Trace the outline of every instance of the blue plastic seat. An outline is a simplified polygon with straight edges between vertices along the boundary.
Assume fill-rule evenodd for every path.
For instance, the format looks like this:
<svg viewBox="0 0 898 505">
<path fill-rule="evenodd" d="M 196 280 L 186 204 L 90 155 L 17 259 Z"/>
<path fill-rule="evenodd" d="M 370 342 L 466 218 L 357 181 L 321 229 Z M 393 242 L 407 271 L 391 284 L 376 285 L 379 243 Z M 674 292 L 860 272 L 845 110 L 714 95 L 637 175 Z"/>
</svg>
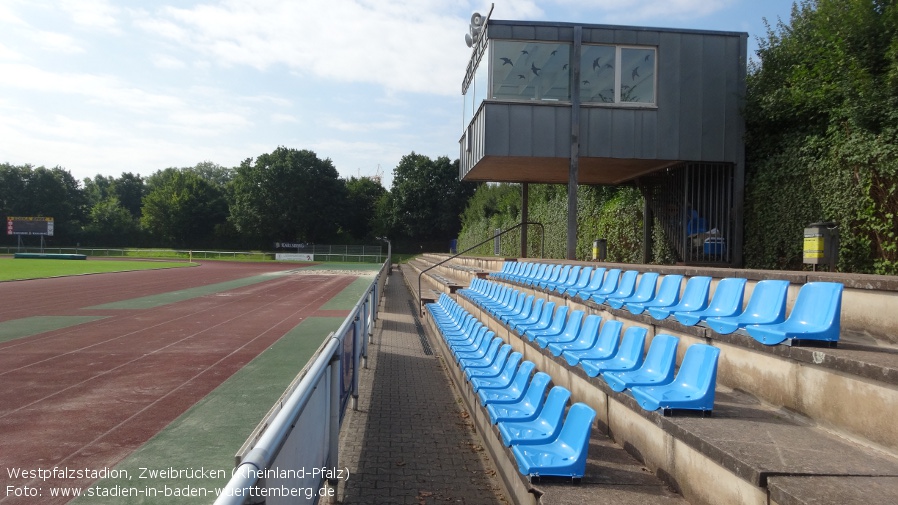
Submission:
<svg viewBox="0 0 898 505">
<path fill-rule="evenodd" d="M 593 409 L 582 403 L 576 403 L 570 409 L 558 436 L 555 440 L 545 444 L 531 445 L 516 445 L 511 448 L 521 474 L 529 476 L 553 476 L 577 478 L 582 478 L 585 472 L 591 430 L 596 414 Z"/>
<path fill-rule="evenodd" d="M 537 416 L 531 420 L 521 421 L 498 421 L 497 426 L 504 444 L 508 446 L 518 444 L 534 444 L 545 443 L 557 437 L 562 425 L 562 421 L 566 407 L 571 395 L 570 391 L 560 386 L 555 386 L 549 392 Z"/>
<path fill-rule="evenodd" d="M 539 277 L 545 271 L 547 264 L 539 264 L 527 262 L 526 267 L 522 269 L 521 273 L 511 280 L 518 283 L 525 284 L 528 280 Z"/>
<path fill-rule="evenodd" d="M 560 265 L 560 268 L 556 270 L 553 274 L 548 280 L 537 283 L 535 286 L 542 289 L 546 289 L 551 286 L 559 282 L 563 282 L 566 278 L 572 266 L 567 264 L 563 264 L 565 265 Z"/>
<path fill-rule="evenodd" d="M 532 305 L 528 311 L 510 317 L 503 322 L 511 329 L 514 329 L 516 325 L 525 323 L 533 318 L 533 322 L 537 321 L 541 314 L 544 304 L 546 300 L 542 298 L 535 298 Z"/>
<path fill-rule="evenodd" d="M 665 319 L 674 312 L 681 311 L 685 311 L 702 310 L 707 307 L 711 280 L 710 276 L 695 276 L 688 279 L 684 291 L 680 300 L 676 305 L 665 307 L 652 307 L 648 308 L 649 312 L 654 319 L 661 320 Z"/>
<path fill-rule="evenodd" d="M 573 292 L 574 294 L 580 289 L 585 288 L 590 282 L 593 270 L 593 267 L 588 266 L 582 268 L 576 281 L 572 284 L 561 287 L 556 287 L 555 291 L 562 295 Z"/>
<path fill-rule="evenodd" d="M 533 307 L 535 297 L 532 295 L 527 295 L 522 303 L 515 312 L 505 312 L 497 315 L 498 319 L 503 323 L 505 323 L 509 320 L 516 317 L 528 317 Z"/>
<path fill-rule="evenodd" d="M 455 357 L 457 362 L 461 363 L 465 360 L 473 360 L 480 359 L 488 355 L 493 355 L 497 352 L 499 348 L 504 342 L 500 337 L 496 337 L 494 332 L 490 330 L 487 333 L 480 346 L 476 349 L 468 351 L 452 351 Z"/>
<path fill-rule="evenodd" d="M 541 313 L 531 315 L 531 318 L 521 323 L 516 324 L 511 328 L 522 335 L 528 329 L 542 329 L 546 328 L 551 324 L 551 320 L 556 306 L 555 302 L 548 302 L 543 304 L 542 311 Z"/>
<path fill-rule="evenodd" d="M 677 346 L 680 338 L 666 334 L 657 334 L 652 340 L 643 362 L 641 366 L 635 370 L 618 372 L 608 372 L 601 375 L 611 389 L 618 392 L 637 385 L 662 385 L 670 383 L 674 377 Z"/>
<path fill-rule="evenodd" d="M 595 344 L 599 331 L 598 331 L 602 320 L 601 316 L 594 314 L 586 316 L 583 322 L 576 337 L 573 341 L 563 342 L 550 342 L 547 346 L 548 350 L 555 356 L 559 356 L 566 350 L 583 350 L 591 348 Z"/>
<path fill-rule="evenodd" d="M 527 297 L 527 294 L 523 292 L 517 291 L 515 296 L 509 306 L 496 308 L 491 313 L 495 318 L 500 319 L 504 315 L 518 313 L 522 310 L 525 301 Z"/>
<path fill-rule="evenodd" d="M 507 396 L 503 394 L 503 390 L 481 390 L 478 394 L 486 408 L 492 424 L 496 423 L 500 420 L 526 420 L 534 418 L 538 413 L 542 405 L 551 377 L 543 372 L 536 372 L 530 380 L 513 399 L 514 392 Z"/>
<path fill-rule="evenodd" d="M 603 301 L 608 296 L 614 293 L 617 289 L 622 272 L 620 269 L 609 269 L 604 277 L 604 281 L 599 289 L 587 292 L 581 291 L 578 295 L 583 301 L 591 300 L 596 297 Z"/>
<path fill-rule="evenodd" d="M 640 314 L 650 307 L 668 307 L 679 303 L 680 287 L 682 283 L 683 275 L 675 274 L 670 274 L 663 277 L 656 293 L 655 297 L 650 300 L 642 302 L 625 302 L 625 308 L 634 315 Z"/>
<path fill-rule="evenodd" d="M 748 280 L 742 278 L 724 278 L 719 281 L 710 302 L 704 310 L 682 311 L 677 311 L 672 314 L 682 324 L 690 326 L 695 325 L 709 317 L 721 316 L 726 317 L 737 314 L 742 310 L 745 286 Z"/>
<path fill-rule="evenodd" d="M 500 373 L 503 365 L 513 350 L 509 344 L 503 344 L 492 353 L 493 346 L 490 347 L 490 352 L 480 358 L 474 358 L 459 360 L 459 367 L 464 371 L 466 378 L 470 379 L 472 370 L 477 370 L 477 374 L 482 373 L 489 375 L 494 375 Z"/>
<path fill-rule="evenodd" d="M 530 375 L 535 369 L 535 364 L 530 361 L 523 361 L 515 372 L 515 374 L 510 383 L 505 388 L 481 388 L 477 393 L 479 399 L 482 405 L 494 403 L 498 404 L 507 403 L 513 403 L 519 401 L 524 395 L 530 382 L 532 382 Z"/>
<path fill-rule="evenodd" d="M 512 352 L 501 366 L 501 368 L 497 374 L 493 374 L 491 369 L 477 368 L 470 368 L 465 371 L 470 381 L 472 388 L 475 393 L 484 388 L 490 388 L 499 389 L 507 387 L 510 385 L 521 362 L 523 357 L 520 352 Z"/>
<path fill-rule="evenodd" d="M 752 325 L 745 327 L 749 335 L 765 345 L 773 345 L 781 343 L 788 339 L 837 342 L 840 336 L 840 326 L 841 304 L 843 287 L 842 283 L 822 282 L 810 282 L 801 287 L 791 312 L 786 320 L 781 323 L 766 325 Z"/>
<path fill-rule="evenodd" d="M 655 291 L 659 274 L 652 272 L 646 272 L 641 275 L 638 282 L 638 286 L 630 296 L 618 297 L 616 294 L 606 299 L 605 303 L 615 309 L 621 309 L 627 303 L 633 302 L 636 303 L 650 301 L 655 295 Z"/>
<path fill-rule="evenodd" d="M 623 323 L 615 320 L 606 320 L 602 325 L 596 340 L 593 346 L 587 349 L 581 350 L 566 350 L 561 354 L 570 366 L 575 366 L 583 359 L 605 359 L 609 358 L 613 355 L 617 348 Z"/>
<path fill-rule="evenodd" d="M 576 287 L 568 289 L 565 294 L 571 297 L 580 297 L 580 293 L 584 293 L 585 297 L 584 299 L 588 299 L 587 293 L 591 293 L 599 290 L 604 282 L 606 268 L 602 267 L 599 267 L 594 269 L 588 283 L 583 288 Z"/>
<path fill-rule="evenodd" d="M 545 334 L 555 334 L 559 333 L 563 330 L 566 320 L 569 307 L 565 306 L 559 306 L 556 310 L 549 325 L 544 327 L 542 325 L 532 326 L 523 331 L 523 336 L 531 341 L 538 336 Z"/>
<path fill-rule="evenodd" d="M 727 317 L 710 317 L 705 320 L 705 324 L 713 330 L 721 334 L 728 334 L 752 324 L 771 324 L 783 322 L 786 316 L 787 298 L 789 282 L 784 280 L 762 280 L 757 283 L 745 308 L 740 314 Z"/>
<path fill-rule="evenodd" d="M 713 411 L 718 360 L 720 349 L 706 344 L 693 344 L 686 350 L 683 360 L 674 380 L 670 384 L 657 386 L 631 386 L 631 393 L 643 409 L 651 411 L 659 409 L 675 409 Z"/>
<path fill-rule="evenodd" d="M 568 271 L 566 277 L 560 278 L 557 282 L 546 285 L 546 290 L 556 292 L 563 293 L 568 288 L 574 285 L 578 281 L 582 267 L 578 265 L 573 265 Z"/>
<path fill-rule="evenodd" d="M 555 280 L 558 276 L 563 266 L 563 265 L 558 264 L 556 265 L 548 265 L 543 275 L 538 278 L 529 280 L 525 283 L 533 288 L 539 287 L 540 283 L 549 282 Z"/>
<path fill-rule="evenodd" d="M 643 364 L 645 343 L 647 328 L 633 326 L 626 329 L 616 353 L 607 359 L 601 360 L 581 360 L 580 365 L 589 377 L 594 377 L 602 373 L 634 370 Z"/>
<path fill-rule="evenodd" d="M 532 333 L 533 341 L 537 343 L 540 347 L 545 348 L 550 342 L 571 342 L 576 340 L 585 314 L 583 310 L 577 310 L 570 313 L 563 328 L 558 333 L 551 333 L 547 330 L 538 334 Z"/>
<path fill-rule="evenodd" d="M 496 335 L 478 321 L 476 326 L 471 334 L 469 339 L 447 339 L 446 342 L 452 354 L 457 358 L 459 352 L 466 353 L 476 351 L 481 348 L 488 345 Z"/>
<path fill-rule="evenodd" d="M 599 304 L 606 303 L 607 299 L 612 297 L 619 298 L 625 298 L 631 296 L 635 290 L 637 278 L 638 278 L 639 272 L 635 270 L 629 270 L 622 273 L 617 288 L 613 293 L 603 294 L 604 289 L 592 295 L 591 300 Z"/>
</svg>

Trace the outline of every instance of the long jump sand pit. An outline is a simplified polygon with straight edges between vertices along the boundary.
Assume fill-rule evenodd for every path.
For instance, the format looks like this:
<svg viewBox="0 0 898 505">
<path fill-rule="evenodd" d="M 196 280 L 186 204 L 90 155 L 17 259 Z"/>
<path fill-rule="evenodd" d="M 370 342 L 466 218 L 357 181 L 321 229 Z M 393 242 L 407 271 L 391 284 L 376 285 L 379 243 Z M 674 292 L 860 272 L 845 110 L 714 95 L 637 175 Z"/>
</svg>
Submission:
<svg viewBox="0 0 898 505">
<path fill-rule="evenodd" d="M 169 469 L 187 470 L 186 466 L 229 469 L 235 449 L 325 337 L 329 327 L 337 328 L 374 274 L 337 268 L 307 269 L 288 265 L 208 262 L 196 268 L 121 273 L 0 283 L 0 503 L 66 503 L 72 498 L 52 495 L 63 489 L 85 489 L 103 477 L 167 426 L 176 436 L 158 437 L 149 461 Z M 242 384 L 219 391 L 212 409 L 196 410 L 210 393 L 242 370 Z M 159 498 L 143 496 L 147 499 L 90 499 L 84 503 L 162 503 Z M 131 485 L 151 488 L 155 482 L 139 482 L 138 475 L 128 475 Z M 191 440 L 206 435 L 209 439 L 190 449 Z M 208 503 L 213 500 L 170 500 L 174 503 Z M 271 347 L 275 356 L 263 357 Z"/>
</svg>

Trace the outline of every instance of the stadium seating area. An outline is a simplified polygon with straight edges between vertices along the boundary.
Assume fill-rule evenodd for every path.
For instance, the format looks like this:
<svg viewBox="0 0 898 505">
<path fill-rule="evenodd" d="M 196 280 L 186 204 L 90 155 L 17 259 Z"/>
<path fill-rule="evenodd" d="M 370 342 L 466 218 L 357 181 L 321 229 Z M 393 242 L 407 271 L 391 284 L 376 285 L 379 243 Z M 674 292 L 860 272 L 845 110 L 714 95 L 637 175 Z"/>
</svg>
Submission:
<svg viewBox="0 0 898 505">
<path fill-rule="evenodd" d="M 516 374 L 504 370 L 508 390 L 496 395 L 509 403 L 483 404 L 487 426 L 519 415 L 526 423 L 540 418 L 538 407 L 555 387 L 569 391 L 568 404 L 583 403 L 596 413 L 591 436 L 606 434 L 693 503 L 855 503 L 875 488 L 877 495 L 898 496 L 898 426 L 892 421 L 898 413 L 898 352 L 888 333 L 896 314 L 888 310 L 898 288 L 879 278 L 852 278 L 838 275 L 555 261 L 506 261 L 483 258 L 459 258 L 434 269 L 463 287 L 450 298 L 466 311 L 463 323 L 509 346 L 508 354 L 520 353 Z M 410 266 L 419 270 L 446 258 L 423 256 Z M 517 451 L 509 454 L 519 472 L 529 472 Z M 507 440 L 495 429 L 496 441 L 501 447 Z M 873 479 L 867 486 L 855 485 L 859 478 Z M 448 293 L 437 281 L 430 288 Z M 490 390 L 479 390 L 478 399 L 487 395 Z"/>
</svg>

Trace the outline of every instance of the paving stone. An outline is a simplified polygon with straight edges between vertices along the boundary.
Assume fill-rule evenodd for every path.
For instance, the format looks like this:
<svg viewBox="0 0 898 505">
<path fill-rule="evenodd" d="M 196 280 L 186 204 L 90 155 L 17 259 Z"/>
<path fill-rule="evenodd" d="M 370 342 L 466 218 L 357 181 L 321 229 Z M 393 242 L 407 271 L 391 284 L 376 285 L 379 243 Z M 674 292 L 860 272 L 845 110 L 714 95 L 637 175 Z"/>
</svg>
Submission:
<svg viewBox="0 0 898 505">
<path fill-rule="evenodd" d="M 485 451 L 471 450 L 480 444 L 469 423 L 465 421 L 460 402 L 451 385 L 439 357 L 426 353 L 410 296 L 398 274 L 388 278 L 384 300 L 373 343 L 369 345 L 368 367 L 360 374 L 358 411 L 347 410 L 340 441 L 340 466 L 349 468 L 350 478 L 339 485 L 337 496 L 339 504 L 384 504 L 419 505 L 426 504 L 503 505 L 508 503 Z"/>
</svg>

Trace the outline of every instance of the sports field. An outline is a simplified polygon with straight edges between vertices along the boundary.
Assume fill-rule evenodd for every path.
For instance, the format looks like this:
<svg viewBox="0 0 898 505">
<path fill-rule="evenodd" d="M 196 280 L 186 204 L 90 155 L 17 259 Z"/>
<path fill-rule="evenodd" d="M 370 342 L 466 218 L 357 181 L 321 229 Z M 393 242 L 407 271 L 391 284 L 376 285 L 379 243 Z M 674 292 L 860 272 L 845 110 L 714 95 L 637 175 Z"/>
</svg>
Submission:
<svg viewBox="0 0 898 505">
<path fill-rule="evenodd" d="M 78 503 L 212 503 L 215 486 L 222 486 L 230 475 L 234 453 L 330 331 L 338 327 L 372 279 L 376 265 L 327 265 L 315 267 L 273 263 L 204 262 L 197 267 L 42 279 L 0 283 L 0 463 L 0 504 L 65 503 L 88 488 L 95 496 L 80 499 Z"/>
<path fill-rule="evenodd" d="M 16 259 L 9 257 L 0 257 L 0 281 L 19 280 L 102 273 L 197 266 L 197 263 L 189 263 L 185 261 L 134 260 L 110 260 L 100 259 L 78 260 Z"/>
</svg>

